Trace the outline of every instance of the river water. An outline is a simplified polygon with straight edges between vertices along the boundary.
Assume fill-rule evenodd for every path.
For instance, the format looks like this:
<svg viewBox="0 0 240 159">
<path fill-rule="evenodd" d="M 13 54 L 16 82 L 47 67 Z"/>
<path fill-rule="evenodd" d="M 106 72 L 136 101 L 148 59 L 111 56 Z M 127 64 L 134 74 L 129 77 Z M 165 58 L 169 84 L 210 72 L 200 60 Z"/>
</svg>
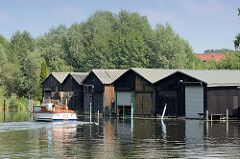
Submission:
<svg viewBox="0 0 240 159">
<path fill-rule="evenodd" d="M 215 121 L 211 123 L 201 120 L 167 119 L 163 120 L 157 119 L 135 118 L 132 120 L 129 118 L 99 118 L 99 124 L 97 119 L 93 119 L 91 124 L 88 117 L 79 117 L 79 121 L 75 122 L 58 122 L 52 123 L 36 122 L 27 117 L 25 113 L 15 113 L 15 115 L 8 114 L 4 123 L 1 113 L 0 124 L 0 158 L 240 158 L 240 122 L 236 121 L 226 122 Z"/>
</svg>

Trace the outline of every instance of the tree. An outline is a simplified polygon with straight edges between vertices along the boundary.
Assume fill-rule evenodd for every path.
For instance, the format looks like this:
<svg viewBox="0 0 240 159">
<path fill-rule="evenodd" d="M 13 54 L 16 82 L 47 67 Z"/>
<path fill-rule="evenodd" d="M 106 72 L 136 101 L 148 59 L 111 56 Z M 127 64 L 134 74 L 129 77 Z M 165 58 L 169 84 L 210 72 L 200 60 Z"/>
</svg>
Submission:
<svg viewBox="0 0 240 159">
<path fill-rule="evenodd" d="M 186 61 L 187 56 L 185 50 L 186 52 L 186 45 L 188 45 L 184 40 L 179 37 L 179 35 L 175 34 L 172 28 L 169 24 L 166 24 L 166 26 L 161 25 L 157 25 L 155 30 L 154 31 L 153 47 L 152 51 L 153 51 L 151 59 L 151 67 L 158 68 L 165 68 L 176 69 L 176 68 L 180 69 L 184 68 Z"/>
<path fill-rule="evenodd" d="M 240 33 L 235 37 L 234 44 L 235 48 L 238 49 L 240 44 Z M 240 16 L 240 8 L 238 8 L 238 13 L 239 11 L 238 16 Z"/>
<path fill-rule="evenodd" d="M 67 33 L 65 49 L 66 53 L 66 60 L 65 60 L 69 66 L 71 66 L 73 71 L 78 71 L 76 72 L 85 71 L 85 59 L 86 57 L 85 50 L 83 42 L 84 37 L 83 36 L 83 24 L 79 24 L 75 23 L 69 29 L 68 33 Z"/>
<path fill-rule="evenodd" d="M 22 32 L 21 34 L 18 30 L 11 38 L 11 40 L 9 46 L 10 52 L 9 57 L 10 63 L 15 64 L 15 69 L 19 68 L 21 70 L 14 76 L 18 79 L 17 80 L 15 84 L 17 88 L 15 91 L 19 97 L 26 96 L 30 93 L 30 89 L 32 89 L 33 82 L 36 81 L 34 73 L 36 72 L 36 68 L 38 64 L 38 62 L 34 63 L 33 57 L 34 58 L 38 59 L 38 57 L 34 54 L 35 44 L 35 43 L 33 39 L 30 34 L 26 31 Z"/>
<path fill-rule="evenodd" d="M 54 63 L 53 61 L 63 60 L 66 62 L 63 63 L 68 63 L 65 60 L 67 57 L 66 48 L 65 50 L 66 42 L 66 38 L 68 31 L 68 29 L 63 25 L 59 25 L 59 26 L 55 28 L 55 27 L 50 28 L 49 32 L 44 34 L 44 36 L 38 37 L 37 40 L 37 48 L 41 54 L 41 57 L 46 60 L 47 65 L 50 66 L 47 68 L 51 71 L 55 69 L 51 67 L 56 67 L 52 65 Z M 51 61 L 52 64 L 50 64 Z"/>
<path fill-rule="evenodd" d="M 208 49 L 203 52 L 205 53 L 235 53 L 235 50 L 227 49 L 215 49 L 217 50 L 213 49 Z"/>
<path fill-rule="evenodd" d="M 43 61 L 41 65 L 41 70 L 39 83 L 39 87 L 38 92 L 37 99 L 40 100 L 42 99 L 42 84 L 48 76 L 47 64 L 46 63 L 45 59 L 43 59 Z"/>
</svg>

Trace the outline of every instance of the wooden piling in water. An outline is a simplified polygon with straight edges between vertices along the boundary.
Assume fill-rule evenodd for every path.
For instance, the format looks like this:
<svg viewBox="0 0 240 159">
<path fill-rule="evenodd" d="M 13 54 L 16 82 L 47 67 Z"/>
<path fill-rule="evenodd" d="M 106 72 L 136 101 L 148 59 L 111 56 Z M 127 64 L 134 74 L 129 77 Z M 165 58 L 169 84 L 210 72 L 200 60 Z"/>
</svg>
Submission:
<svg viewBox="0 0 240 159">
<path fill-rule="evenodd" d="M 226 119 L 228 122 L 228 115 L 229 117 L 228 109 L 226 109 Z"/>
<path fill-rule="evenodd" d="M 5 121 L 5 106 L 6 102 L 4 98 L 4 100 L 4 123 Z"/>
</svg>

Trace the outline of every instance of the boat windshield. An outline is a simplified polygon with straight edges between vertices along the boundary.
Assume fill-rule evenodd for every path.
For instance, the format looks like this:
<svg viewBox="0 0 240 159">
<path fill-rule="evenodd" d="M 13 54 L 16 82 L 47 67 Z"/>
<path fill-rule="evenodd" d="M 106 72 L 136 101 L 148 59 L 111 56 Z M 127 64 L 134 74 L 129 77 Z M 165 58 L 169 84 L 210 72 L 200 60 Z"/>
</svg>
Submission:
<svg viewBox="0 0 240 159">
<path fill-rule="evenodd" d="M 54 106 L 55 105 L 58 105 L 60 103 L 57 101 L 53 101 Z"/>
<path fill-rule="evenodd" d="M 43 102 L 42 100 L 42 105 L 46 106 L 48 103 L 51 103 L 55 105 L 64 106 L 63 103 L 59 102 L 61 101 L 55 100 L 44 100 Z"/>
<path fill-rule="evenodd" d="M 42 101 L 42 105 L 48 105 L 46 104 L 51 103 L 51 101 Z"/>
</svg>

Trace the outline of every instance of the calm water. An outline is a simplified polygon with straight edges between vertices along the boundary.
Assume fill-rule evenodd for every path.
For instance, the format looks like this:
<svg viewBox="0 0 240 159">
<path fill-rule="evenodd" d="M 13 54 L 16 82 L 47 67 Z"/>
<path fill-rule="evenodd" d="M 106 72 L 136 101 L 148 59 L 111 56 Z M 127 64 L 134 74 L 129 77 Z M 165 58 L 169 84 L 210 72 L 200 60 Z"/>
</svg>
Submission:
<svg viewBox="0 0 240 159">
<path fill-rule="evenodd" d="M 240 122 L 213 122 L 213 123 L 195 120 L 166 120 L 162 121 L 157 119 L 143 119 L 137 118 L 132 121 L 130 119 L 114 118 L 100 118 L 99 124 L 93 123 L 89 123 L 89 118 L 79 117 L 79 122 L 69 122 L 47 123 L 29 121 L 24 113 L 14 113 L 12 116 L 8 114 L 9 118 L 4 123 L 1 116 L 0 120 L 0 158 L 122 158 L 210 158 L 240 158 Z M 95 123 L 98 120 L 93 119 Z"/>
</svg>

